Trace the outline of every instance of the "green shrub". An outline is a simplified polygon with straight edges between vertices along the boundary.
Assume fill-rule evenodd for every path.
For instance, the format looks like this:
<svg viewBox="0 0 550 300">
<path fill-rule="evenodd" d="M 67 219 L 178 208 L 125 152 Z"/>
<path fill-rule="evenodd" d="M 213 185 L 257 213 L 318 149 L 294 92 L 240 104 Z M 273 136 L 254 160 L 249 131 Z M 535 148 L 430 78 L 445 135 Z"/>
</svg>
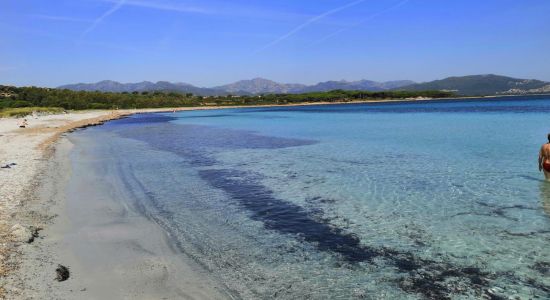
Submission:
<svg viewBox="0 0 550 300">
<path fill-rule="evenodd" d="M 63 108 L 53 107 L 22 107 L 18 108 L 7 108 L 0 110 L 0 117 L 23 117 L 29 115 L 30 115 L 34 112 L 38 113 L 39 114 L 51 114 L 60 113 L 64 111 L 64 109 Z"/>
</svg>

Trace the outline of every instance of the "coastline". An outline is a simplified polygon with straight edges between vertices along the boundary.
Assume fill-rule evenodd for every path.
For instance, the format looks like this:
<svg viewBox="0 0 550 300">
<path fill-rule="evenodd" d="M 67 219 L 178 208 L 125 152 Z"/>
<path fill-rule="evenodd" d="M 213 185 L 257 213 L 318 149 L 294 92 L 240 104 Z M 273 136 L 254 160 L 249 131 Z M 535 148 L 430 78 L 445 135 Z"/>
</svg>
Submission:
<svg viewBox="0 0 550 300">
<path fill-rule="evenodd" d="M 270 107 L 293 106 L 328 105 L 393 102 L 418 102 L 442 100 L 484 99 L 476 97 L 473 98 L 408 100 L 383 100 L 339 102 L 320 102 L 278 105 L 244 106 L 214 106 L 129 110 L 72 112 L 67 114 L 42 116 L 37 119 L 31 119 L 29 128 L 17 129 L 17 119 L 0 119 L 0 162 L 2 166 L 14 163 L 10 168 L 0 169 L 1 180 L 0 185 L 0 276 L 0 298 L 8 296 L 12 299 L 23 292 L 22 285 L 29 277 L 28 271 L 32 270 L 38 274 L 41 266 L 44 272 L 44 265 L 58 263 L 51 258 L 57 252 L 37 252 L 38 251 L 50 251 L 42 243 L 45 236 L 59 239 L 60 235 L 47 236 L 56 230 L 67 216 L 62 208 L 64 200 L 54 197 L 44 200 L 39 190 L 50 184 L 51 193 L 56 194 L 55 190 L 61 188 L 46 180 L 52 176 L 62 180 L 64 173 L 56 173 L 62 169 L 59 164 L 63 157 L 54 157 L 67 150 L 67 139 L 60 139 L 65 133 L 88 126 L 99 125 L 107 121 L 124 117 L 132 114 L 177 111 L 223 109 L 255 107 Z M 55 275 L 49 268 L 49 271 L 35 278 L 48 279 L 53 284 Z M 30 252 L 41 259 L 37 261 L 27 259 Z M 44 253 L 51 257 L 44 257 Z"/>
</svg>

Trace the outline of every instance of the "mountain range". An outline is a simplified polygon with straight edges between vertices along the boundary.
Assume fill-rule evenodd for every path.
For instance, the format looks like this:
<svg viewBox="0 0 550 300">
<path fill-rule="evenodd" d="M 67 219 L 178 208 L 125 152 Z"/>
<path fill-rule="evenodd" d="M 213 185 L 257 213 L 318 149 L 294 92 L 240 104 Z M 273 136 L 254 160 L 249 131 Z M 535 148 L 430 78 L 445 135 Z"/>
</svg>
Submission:
<svg viewBox="0 0 550 300">
<path fill-rule="evenodd" d="M 209 88 L 198 87 L 185 83 L 172 83 L 164 81 L 154 82 L 146 81 L 135 83 L 123 83 L 107 80 L 89 84 L 85 83 L 71 84 L 58 87 L 60 89 L 67 89 L 77 91 L 125 92 L 162 91 L 170 91 L 184 93 L 191 93 L 204 96 L 223 95 L 231 94 L 238 95 L 277 94 L 315 92 L 321 92 L 339 89 L 346 90 L 358 90 L 381 91 L 397 88 L 408 85 L 414 84 L 414 82 L 407 80 L 383 82 L 378 82 L 366 80 L 354 81 L 332 81 L 322 82 L 314 85 L 294 84 L 289 84 L 281 83 L 261 78 L 254 78 L 256 79 L 238 81 L 230 84 Z"/>
<path fill-rule="evenodd" d="M 322 82 L 312 85 L 280 83 L 262 78 L 257 78 L 249 80 L 243 80 L 230 84 L 209 88 L 197 87 L 187 83 L 173 83 L 165 81 L 154 82 L 146 81 L 135 83 L 123 83 L 107 80 L 89 84 L 82 83 L 60 86 L 59 89 L 67 89 L 77 91 L 127 92 L 162 91 L 185 93 L 191 93 L 204 96 L 225 95 L 229 94 L 240 95 L 277 94 L 292 93 L 323 92 L 333 90 L 363 90 L 367 91 L 408 90 L 414 91 L 423 90 L 442 90 L 453 91 L 459 95 L 471 96 L 482 95 L 517 94 L 540 93 L 550 93 L 550 82 L 531 79 L 520 79 L 509 77 L 489 74 L 487 75 L 476 75 L 457 77 L 449 77 L 444 79 L 421 83 L 416 83 L 409 80 L 404 80 L 381 82 L 367 80 L 353 81 L 330 81 Z"/>
</svg>

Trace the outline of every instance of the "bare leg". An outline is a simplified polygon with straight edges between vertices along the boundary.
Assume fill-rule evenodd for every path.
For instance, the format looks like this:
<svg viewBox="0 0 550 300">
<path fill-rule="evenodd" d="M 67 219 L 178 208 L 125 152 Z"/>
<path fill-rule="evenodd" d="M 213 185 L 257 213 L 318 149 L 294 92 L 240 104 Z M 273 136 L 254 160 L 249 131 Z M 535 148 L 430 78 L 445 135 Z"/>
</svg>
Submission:
<svg viewBox="0 0 550 300">
<path fill-rule="evenodd" d="M 547 172 L 547 171 L 543 169 L 543 172 L 547 181 L 550 181 L 550 172 Z"/>
</svg>

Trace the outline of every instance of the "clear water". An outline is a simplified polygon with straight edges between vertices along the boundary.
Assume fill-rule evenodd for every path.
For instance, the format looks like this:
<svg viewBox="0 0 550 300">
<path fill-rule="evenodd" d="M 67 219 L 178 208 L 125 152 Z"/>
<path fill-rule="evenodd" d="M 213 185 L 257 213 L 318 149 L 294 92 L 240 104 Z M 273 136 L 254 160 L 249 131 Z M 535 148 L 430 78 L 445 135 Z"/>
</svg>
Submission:
<svg viewBox="0 0 550 300">
<path fill-rule="evenodd" d="M 138 115 L 72 134 L 77 149 L 83 140 L 95 142 L 89 151 L 98 165 L 107 163 L 117 165 L 117 172 L 108 175 L 120 177 L 135 197 L 129 200 L 143 213 L 164 227 L 174 239 L 177 248 L 203 265 L 238 298 L 325 299 L 417 299 L 536 298 L 550 298 L 550 184 L 543 181 L 537 167 L 538 150 L 549 131 L 550 97 L 522 97 L 485 100 L 236 109 Z"/>
</svg>

